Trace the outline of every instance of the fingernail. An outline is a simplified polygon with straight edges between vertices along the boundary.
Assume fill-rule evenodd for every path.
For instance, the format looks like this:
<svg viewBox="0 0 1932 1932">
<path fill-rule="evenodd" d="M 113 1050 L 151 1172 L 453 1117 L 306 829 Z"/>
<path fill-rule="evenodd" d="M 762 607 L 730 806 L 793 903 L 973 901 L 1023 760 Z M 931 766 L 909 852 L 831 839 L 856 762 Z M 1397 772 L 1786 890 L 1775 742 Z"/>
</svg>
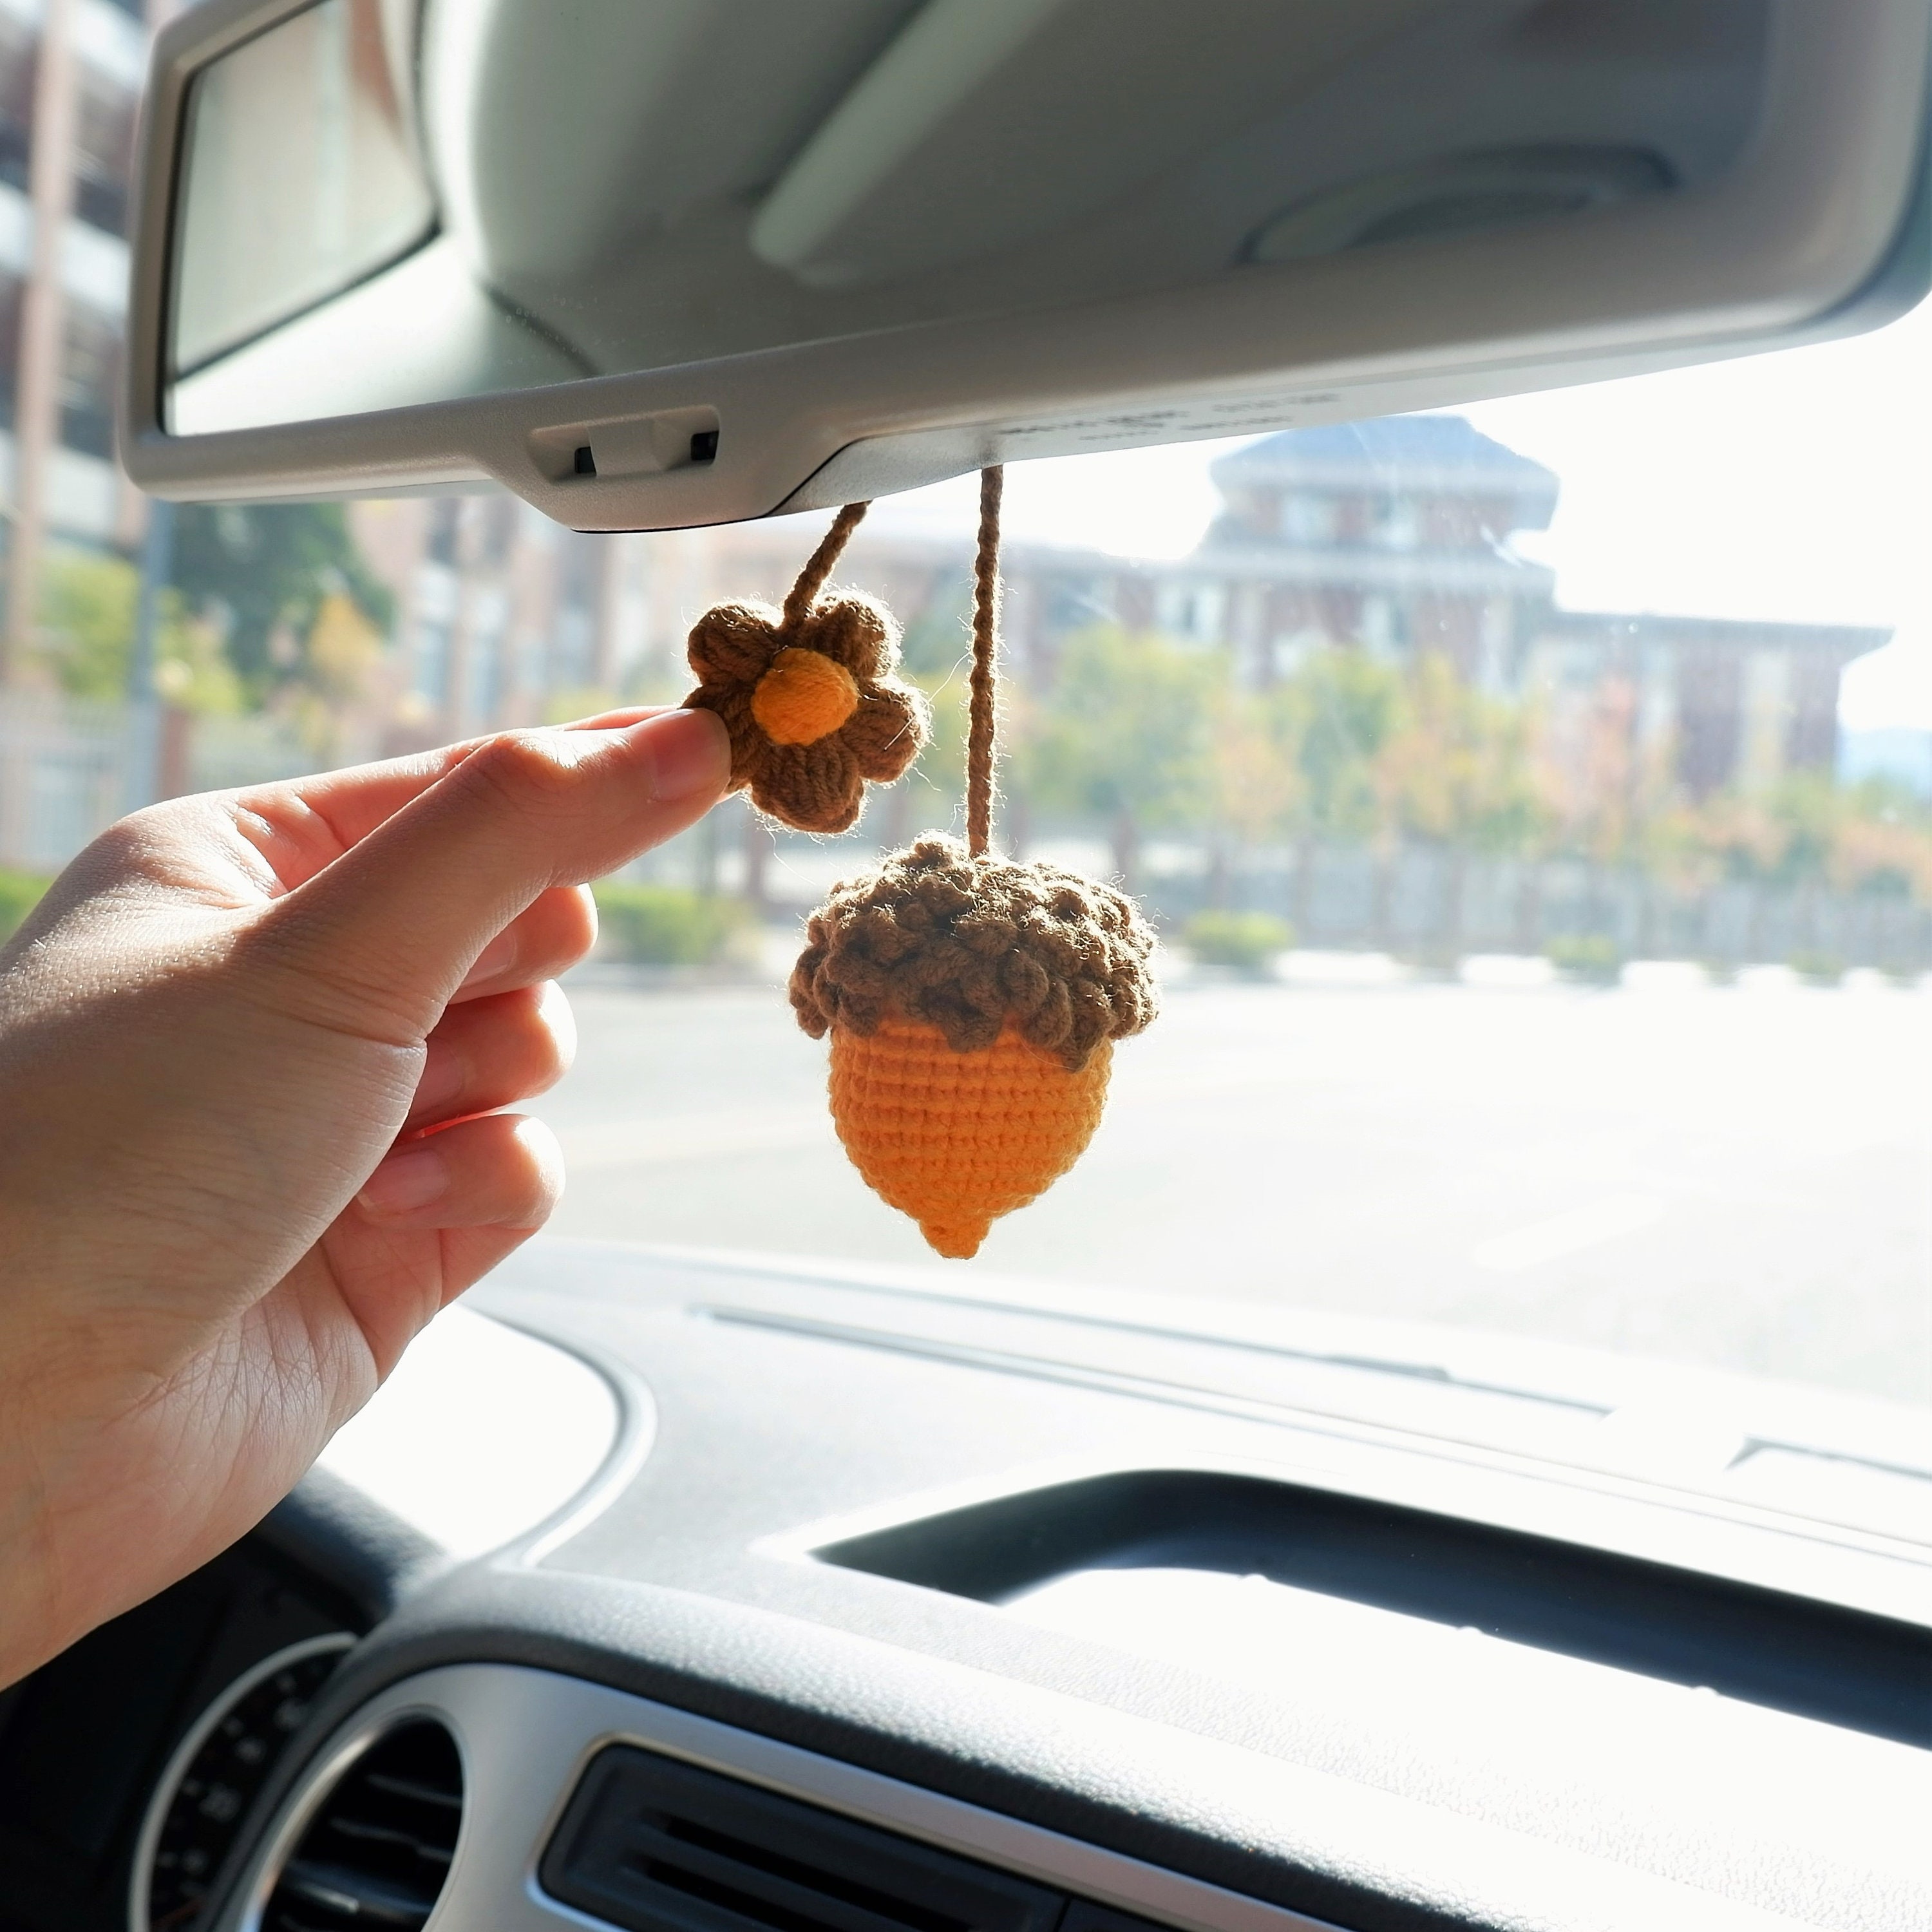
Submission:
<svg viewBox="0 0 1932 1932">
<path fill-rule="evenodd" d="M 395 1218 L 424 1207 L 441 1198 L 450 1182 L 448 1163 L 442 1153 L 428 1147 L 390 1155 L 376 1170 L 356 1198 L 365 1213 L 376 1218 Z"/>
<path fill-rule="evenodd" d="M 632 742 L 646 749 L 651 762 L 651 791 L 654 800 L 667 802 L 703 792 L 721 793 L 729 777 L 730 763 L 730 737 L 722 721 L 712 712 L 701 710 L 676 710 L 646 719 L 628 729 Z"/>
</svg>

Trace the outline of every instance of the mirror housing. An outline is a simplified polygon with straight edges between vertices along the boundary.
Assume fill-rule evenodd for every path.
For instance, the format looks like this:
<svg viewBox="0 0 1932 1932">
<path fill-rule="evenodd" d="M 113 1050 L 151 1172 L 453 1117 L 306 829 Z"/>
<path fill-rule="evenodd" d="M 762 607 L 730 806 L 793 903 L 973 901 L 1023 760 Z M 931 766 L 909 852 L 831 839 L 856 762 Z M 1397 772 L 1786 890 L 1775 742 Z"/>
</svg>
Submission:
<svg viewBox="0 0 1932 1932">
<path fill-rule="evenodd" d="M 1547 165 L 1469 146 L 1480 117 L 1418 163 L 1363 169 L 1268 225 L 1239 260 L 1178 285 L 889 326 L 652 368 L 261 426 L 169 434 L 166 338 L 190 84 L 213 62 L 293 18 L 313 0 L 206 0 L 158 37 L 142 120 L 122 436 L 122 460 L 142 489 L 177 501 L 314 497 L 502 486 L 572 528 L 601 531 L 690 526 L 818 508 L 916 487 L 988 464 L 1355 419 L 1629 374 L 1858 332 L 1903 314 L 1932 286 L 1932 210 L 1925 142 L 1932 10 L 1918 0 L 1485 0 L 1412 8 L 1417 18 L 1361 60 L 1390 116 L 1414 114 L 1413 89 L 1430 86 L 1428 34 L 1447 10 L 1496 33 L 1561 30 L 1588 52 L 1590 33 L 1642 16 L 1664 46 L 1676 10 L 1750 24 L 1759 35 L 1748 134 L 1724 166 L 1668 192 L 1641 192 L 1641 159 L 1591 163 L 1571 144 Z M 836 244 L 874 182 L 840 181 L 838 124 L 864 112 L 883 60 L 844 98 L 756 217 L 752 244 L 811 282 L 853 272 Z M 1437 203 L 1513 167 L 1540 193 L 1564 167 L 1636 184 L 1592 202 L 1587 178 L 1564 218 L 1432 232 L 1412 221 L 1416 181 L 1438 180 Z M 1001 8 L 1051 14 L 1053 0 L 996 0 Z M 1612 31 L 1604 59 L 1628 60 Z M 1358 0 L 1310 0 L 1344 14 Z"/>
</svg>

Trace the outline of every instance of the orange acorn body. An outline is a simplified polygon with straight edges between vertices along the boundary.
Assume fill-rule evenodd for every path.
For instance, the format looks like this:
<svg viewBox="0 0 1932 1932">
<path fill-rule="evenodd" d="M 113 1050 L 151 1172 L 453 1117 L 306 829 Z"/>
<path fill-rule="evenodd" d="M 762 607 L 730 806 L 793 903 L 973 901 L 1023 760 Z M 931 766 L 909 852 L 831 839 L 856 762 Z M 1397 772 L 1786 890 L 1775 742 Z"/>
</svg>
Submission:
<svg viewBox="0 0 1932 1932">
<path fill-rule="evenodd" d="M 915 1218 L 931 1246 L 948 1258 L 970 1258 L 997 1217 L 1028 1204 L 1071 1167 L 1090 1142 L 1102 1114 L 1115 1040 L 1139 1032 L 1154 1017 L 1156 1001 L 1148 962 L 1153 938 L 1131 902 L 1115 890 L 1049 866 L 973 854 L 939 837 L 926 837 L 834 893 L 813 917 L 789 990 L 801 1027 L 814 1038 L 831 1037 L 830 1096 L 836 1130 L 862 1177 L 887 1203 Z"/>
<path fill-rule="evenodd" d="M 928 1243 L 942 1256 L 962 1259 L 975 1255 L 994 1219 L 1029 1203 L 1072 1167 L 1090 1140 L 1101 1118 L 1111 1068 L 1112 1042 L 1103 1039 L 1076 1070 L 1006 1026 L 989 1048 L 956 1052 L 935 1026 L 894 1018 L 886 1019 L 868 1036 L 832 1028 L 830 1084 L 832 1112 L 841 1140 L 864 1180 L 890 1204 L 916 1220 Z"/>
</svg>

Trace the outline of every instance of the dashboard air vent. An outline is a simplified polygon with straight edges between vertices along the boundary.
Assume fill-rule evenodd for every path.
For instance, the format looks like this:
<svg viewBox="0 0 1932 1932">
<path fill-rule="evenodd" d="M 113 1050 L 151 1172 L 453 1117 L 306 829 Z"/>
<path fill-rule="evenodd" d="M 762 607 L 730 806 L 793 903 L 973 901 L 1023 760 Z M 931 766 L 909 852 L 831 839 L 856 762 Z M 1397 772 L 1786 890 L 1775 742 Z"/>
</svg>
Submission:
<svg viewBox="0 0 1932 1932">
<path fill-rule="evenodd" d="M 566 1905 L 638 1932 L 1049 1932 L 1066 1902 L 1059 1894 L 802 1803 L 633 1748 L 610 1747 L 589 1766 L 542 1860 L 540 1878 L 548 1892 Z"/>
<path fill-rule="evenodd" d="M 260 1922 L 263 1932 L 416 1932 L 426 1923 L 446 1883 L 454 1852 L 463 1808 L 463 1774 L 454 1742 L 440 1724 L 419 1720 L 388 1733 L 354 1762 L 325 1797 L 280 1874 Z"/>
</svg>

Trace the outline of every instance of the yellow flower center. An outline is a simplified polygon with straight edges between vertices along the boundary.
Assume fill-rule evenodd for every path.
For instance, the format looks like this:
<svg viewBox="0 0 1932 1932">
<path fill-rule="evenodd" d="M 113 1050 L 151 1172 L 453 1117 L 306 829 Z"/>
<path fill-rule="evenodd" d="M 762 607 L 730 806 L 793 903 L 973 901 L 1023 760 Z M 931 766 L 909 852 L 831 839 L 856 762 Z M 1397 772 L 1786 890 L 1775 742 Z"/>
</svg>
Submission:
<svg viewBox="0 0 1932 1932">
<path fill-rule="evenodd" d="M 793 646 L 781 652 L 756 686 L 751 701 L 754 718 L 774 744 L 802 745 L 812 743 L 838 730 L 850 716 L 860 703 L 859 688 L 849 670 L 822 652 Z"/>
</svg>

